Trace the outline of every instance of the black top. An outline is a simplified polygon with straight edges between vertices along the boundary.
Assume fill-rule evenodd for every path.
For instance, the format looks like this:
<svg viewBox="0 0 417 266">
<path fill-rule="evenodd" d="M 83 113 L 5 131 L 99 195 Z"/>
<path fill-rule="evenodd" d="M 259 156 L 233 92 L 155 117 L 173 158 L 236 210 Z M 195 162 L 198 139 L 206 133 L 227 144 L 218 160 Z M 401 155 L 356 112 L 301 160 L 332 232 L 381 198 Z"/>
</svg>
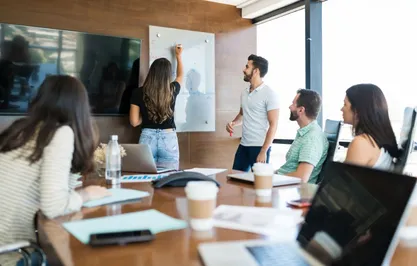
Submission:
<svg viewBox="0 0 417 266">
<path fill-rule="evenodd" d="M 160 124 L 158 124 L 150 120 L 147 108 L 146 108 L 143 97 L 143 87 L 138 88 L 133 90 L 133 91 L 130 103 L 134 105 L 139 106 L 142 119 L 142 128 L 163 129 L 176 128 L 174 120 L 174 116 L 167 119 Z M 171 104 L 171 110 L 175 110 L 176 99 L 180 91 L 180 85 L 177 81 L 171 82 L 171 88 L 174 87 L 173 98 Z"/>
</svg>

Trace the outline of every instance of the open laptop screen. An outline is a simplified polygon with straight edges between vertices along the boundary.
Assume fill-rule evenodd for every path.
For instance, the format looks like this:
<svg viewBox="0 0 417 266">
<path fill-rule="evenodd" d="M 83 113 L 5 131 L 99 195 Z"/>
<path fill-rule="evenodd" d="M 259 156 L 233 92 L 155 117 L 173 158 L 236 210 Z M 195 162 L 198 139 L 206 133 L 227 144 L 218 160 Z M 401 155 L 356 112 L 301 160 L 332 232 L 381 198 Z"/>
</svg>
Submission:
<svg viewBox="0 0 417 266">
<path fill-rule="evenodd" d="M 415 185 L 416 178 L 381 171 L 344 164 L 332 162 L 326 170 L 324 179 L 318 190 L 303 224 L 297 239 L 303 248 L 317 259 L 327 265 L 381 265 L 384 259 Z"/>
</svg>

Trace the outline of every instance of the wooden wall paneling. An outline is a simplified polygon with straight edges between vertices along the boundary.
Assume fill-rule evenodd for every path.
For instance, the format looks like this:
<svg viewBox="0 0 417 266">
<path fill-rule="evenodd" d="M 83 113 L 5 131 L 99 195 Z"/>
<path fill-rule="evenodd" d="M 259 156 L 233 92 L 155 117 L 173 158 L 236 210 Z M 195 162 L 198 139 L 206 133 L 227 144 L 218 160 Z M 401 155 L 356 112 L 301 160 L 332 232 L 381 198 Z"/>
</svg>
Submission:
<svg viewBox="0 0 417 266">
<path fill-rule="evenodd" d="M 249 86 L 249 84 L 243 80 L 243 70 L 247 62 L 247 59 L 249 55 L 256 52 L 256 27 L 250 27 L 224 34 L 220 33 L 216 35 L 216 107 L 217 110 L 228 111 L 238 111 L 240 108 L 240 97 L 243 90 Z"/>
<path fill-rule="evenodd" d="M 190 161 L 191 165 L 198 164 L 212 165 L 212 167 L 231 169 L 232 167 L 234 156 L 237 148 L 240 142 L 241 132 L 241 127 L 237 127 L 232 137 L 227 132 L 225 128 L 226 124 L 234 118 L 237 112 L 223 111 L 218 111 L 216 117 L 216 132 L 204 133 L 194 133 L 190 134 Z"/>
</svg>

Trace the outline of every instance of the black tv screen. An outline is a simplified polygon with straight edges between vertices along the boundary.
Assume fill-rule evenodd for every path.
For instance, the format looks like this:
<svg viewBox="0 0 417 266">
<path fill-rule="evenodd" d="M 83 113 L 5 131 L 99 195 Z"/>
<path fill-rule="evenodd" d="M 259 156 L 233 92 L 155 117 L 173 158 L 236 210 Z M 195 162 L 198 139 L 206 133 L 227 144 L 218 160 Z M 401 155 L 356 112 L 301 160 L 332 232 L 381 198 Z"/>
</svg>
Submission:
<svg viewBox="0 0 417 266">
<path fill-rule="evenodd" d="M 0 114 L 6 115 L 13 114 L 27 114 L 28 105 L 36 94 L 39 87 L 48 75 L 62 74 L 74 76 L 81 80 L 87 89 L 93 114 L 111 115 L 128 113 L 131 89 L 138 86 L 139 67 L 141 40 L 132 38 L 109 36 L 62 30 L 1 23 L 0 28 Z"/>
</svg>

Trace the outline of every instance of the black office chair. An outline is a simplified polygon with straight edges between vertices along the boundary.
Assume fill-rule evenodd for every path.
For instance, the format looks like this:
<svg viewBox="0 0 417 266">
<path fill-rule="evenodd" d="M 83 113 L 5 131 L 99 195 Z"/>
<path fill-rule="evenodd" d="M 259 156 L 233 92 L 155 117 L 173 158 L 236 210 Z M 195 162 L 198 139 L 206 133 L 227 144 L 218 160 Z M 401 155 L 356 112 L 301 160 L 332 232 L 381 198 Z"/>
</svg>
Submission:
<svg viewBox="0 0 417 266">
<path fill-rule="evenodd" d="M 404 112 L 404 116 L 401 135 L 400 139 L 400 143 L 399 145 L 402 150 L 402 154 L 396 161 L 394 167 L 394 171 L 401 174 L 403 173 L 408 160 L 410 154 L 413 152 L 415 144 L 414 139 L 416 128 L 416 120 L 417 112 L 415 108 L 407 107 Z"/>
<path fill-rule="evenodd" d="M 325 160 L 322 166 L 322 169 L 317 179 L 316 184 L 318 184 L 322 181 L 323 177 L 324 170 L 328 164 L 328 162 L 330 162 L 334 160 L 334 156 L 337 150 L 338 150 L 340 133 L 343 123 L 342 121 L 333 120 L 327 119 L 325 123 L 324 133 L 326 134 L 329 144 L 327 155 Z"/>
</svg>

